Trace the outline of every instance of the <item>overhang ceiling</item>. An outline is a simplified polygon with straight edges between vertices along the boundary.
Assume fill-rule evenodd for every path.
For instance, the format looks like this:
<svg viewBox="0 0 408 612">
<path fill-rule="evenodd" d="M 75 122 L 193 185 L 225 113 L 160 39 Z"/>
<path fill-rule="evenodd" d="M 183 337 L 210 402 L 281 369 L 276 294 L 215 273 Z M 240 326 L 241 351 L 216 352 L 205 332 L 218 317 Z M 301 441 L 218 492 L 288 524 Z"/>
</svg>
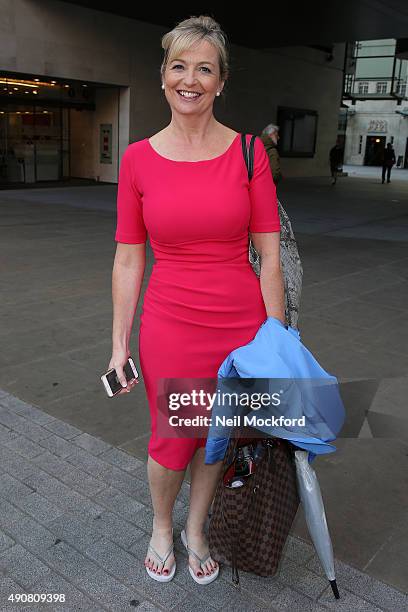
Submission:
<svg viewBox="0 0 408 612">
<path fill-rule="evenodd" d="M 244 3 L 238 7 L 238 3 L 194 3 L 169 2 L 165 4 L 120 0 L 111 1 L 101 0 L 64 0 L 73 4 L 171 28 L 178 22 L 192 15 L 208 14 L 214 17 L 221 25 L 232 43 L 252 48 L 269 48 L 288 45 L 298 45 L 327 46 L 337 42 L 391 38 L 408 38 L 408 0 L 358 0 L 320 1 L 306 0 L 299 2 L 280 0 L 266 3 L 254 2 Z"/>
</svg>

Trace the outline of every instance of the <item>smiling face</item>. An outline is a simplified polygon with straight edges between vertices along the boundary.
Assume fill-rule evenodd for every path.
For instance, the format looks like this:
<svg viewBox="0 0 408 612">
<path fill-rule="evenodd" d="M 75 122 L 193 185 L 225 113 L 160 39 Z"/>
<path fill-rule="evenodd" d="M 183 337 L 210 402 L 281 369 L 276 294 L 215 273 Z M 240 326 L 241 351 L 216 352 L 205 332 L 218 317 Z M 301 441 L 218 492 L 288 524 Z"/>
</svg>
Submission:
<svg viewBox="0 0 408 612">
<path fill-rule="evenodd" d="M 192 47 L 180 53 L 167 64 L 163 76 L 166 98 L 173 112 L 187 114 L 202 113 L 212 108 L 216 94 L 222 90 L 224 83 L 220 81 L 219 55 L 216 47 L 208 41 L 202 40 Z"/>
</svg>

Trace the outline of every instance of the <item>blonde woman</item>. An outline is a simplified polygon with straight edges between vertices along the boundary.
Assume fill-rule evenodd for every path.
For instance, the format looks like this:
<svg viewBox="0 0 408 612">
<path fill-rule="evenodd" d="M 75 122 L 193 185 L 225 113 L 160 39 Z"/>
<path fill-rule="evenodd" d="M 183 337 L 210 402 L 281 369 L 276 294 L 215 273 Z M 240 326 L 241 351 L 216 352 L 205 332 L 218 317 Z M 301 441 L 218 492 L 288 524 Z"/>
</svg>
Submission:
<svg viewBox="0 0 408 612">
<path fill-rule="evenodd" d="M 157 430 L 157 382 L 159 378 L 216 378 L 219 366 L 231 350 L 250 341 L 268 315 L 284 320 L 283 287 L 279 255 L 279 221 L 275 189 L 266 152 L 260 140 L 256 138 L 254 172 L 250 185 L 242 153 L 240 134 L 214 118 L 214 102 L 221 94 L 228 76 L 228 59 L 225 36 L 217 23 L 207 15 L 184 20 L 162 38 L 164 57 L 161 69 L 162 89 L 171 110 L 171 121 L 165 128 L 152 136 L 129 145 L 122 159 L 118 187 L 116 240 L 118 244 L 113 269 L 113 352 L 109 367 L 115 367 L 124 385 L 123 393 L 131 391 L 136 381 L 126 384 L 122 369 L 129 354 L 129 338 L 145 269 L 145 245 L 147 233 L 156 259 L 145 295 L 139 335 L 139 358 L 150 409 L 152 433 L 148 447 L 148 475 L 154 513 L 153 530 L 145 564 L 149 576 L 163 582 L 173 579 L 176 567 L 173 545 L 172 512 L 187 466 L 191 469 L 190 506 L 182 540 L 189 553 L 189 568 L 192 578 L 200 584 L 206 584 L 218 577 L 219 565 L 210 555 L 204 527 L 222 464 L 205 465 L 204 438 L 165 438 Z M 248 261 L 248 232 L 262 257 L 262 270 L 259 282 Z"/>
</svg>

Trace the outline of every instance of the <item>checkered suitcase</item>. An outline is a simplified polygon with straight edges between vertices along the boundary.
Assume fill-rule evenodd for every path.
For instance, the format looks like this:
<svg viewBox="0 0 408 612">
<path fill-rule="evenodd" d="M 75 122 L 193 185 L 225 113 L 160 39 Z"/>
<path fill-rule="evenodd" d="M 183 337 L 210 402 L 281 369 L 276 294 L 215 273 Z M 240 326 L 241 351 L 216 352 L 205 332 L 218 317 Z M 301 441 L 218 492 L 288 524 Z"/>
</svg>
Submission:
<svg viewBox="0 0 408 612">
<path fill-rule="evenodd" d="M 243 487 L 235 488 L 226 488 L 222 477 L 218 484 L 213 504 L 213 509 L 209 526 L 209 541 L 211 554 L 217 561 L 231 565 L 233 583 L 239 584 L 239 569 L 262 576 L 273 576 L 277 571 L 283 548 L 288 536 L 300 502 L 298 495 L 294 457 L 294 448 L 289 442 L 276 438 L 268 438 L 274 443 L 264 455 L 253 474 L 246 481 Z M 246 443 L 242 438 L 230 440 L 223 464 L 223 475 L 234 459 L 236 448 Z"/>
</svg>

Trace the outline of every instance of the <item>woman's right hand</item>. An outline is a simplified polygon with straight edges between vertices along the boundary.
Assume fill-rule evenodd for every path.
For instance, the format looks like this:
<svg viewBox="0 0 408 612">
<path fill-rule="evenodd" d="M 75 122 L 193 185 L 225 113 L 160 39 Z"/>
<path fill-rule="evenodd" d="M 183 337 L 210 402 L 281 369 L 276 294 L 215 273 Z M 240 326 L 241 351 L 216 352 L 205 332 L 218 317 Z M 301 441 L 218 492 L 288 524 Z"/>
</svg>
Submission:
<svg viewBox="0 0 408 612">
<path fill-rule="evenodd" d="M 133 388 L 139 381 L 134 378 L 129 381 L 126 380 L 126 377 L 123 369 L 130 355 L 130 352 L 125 350 L 114 350 L 111 359 L 108 366 L 108 369 L 115 368 L 119 381 L 122 385 L 123 388 L 119 391 L 118 395 L 130 392 Z"/>
</svg>

